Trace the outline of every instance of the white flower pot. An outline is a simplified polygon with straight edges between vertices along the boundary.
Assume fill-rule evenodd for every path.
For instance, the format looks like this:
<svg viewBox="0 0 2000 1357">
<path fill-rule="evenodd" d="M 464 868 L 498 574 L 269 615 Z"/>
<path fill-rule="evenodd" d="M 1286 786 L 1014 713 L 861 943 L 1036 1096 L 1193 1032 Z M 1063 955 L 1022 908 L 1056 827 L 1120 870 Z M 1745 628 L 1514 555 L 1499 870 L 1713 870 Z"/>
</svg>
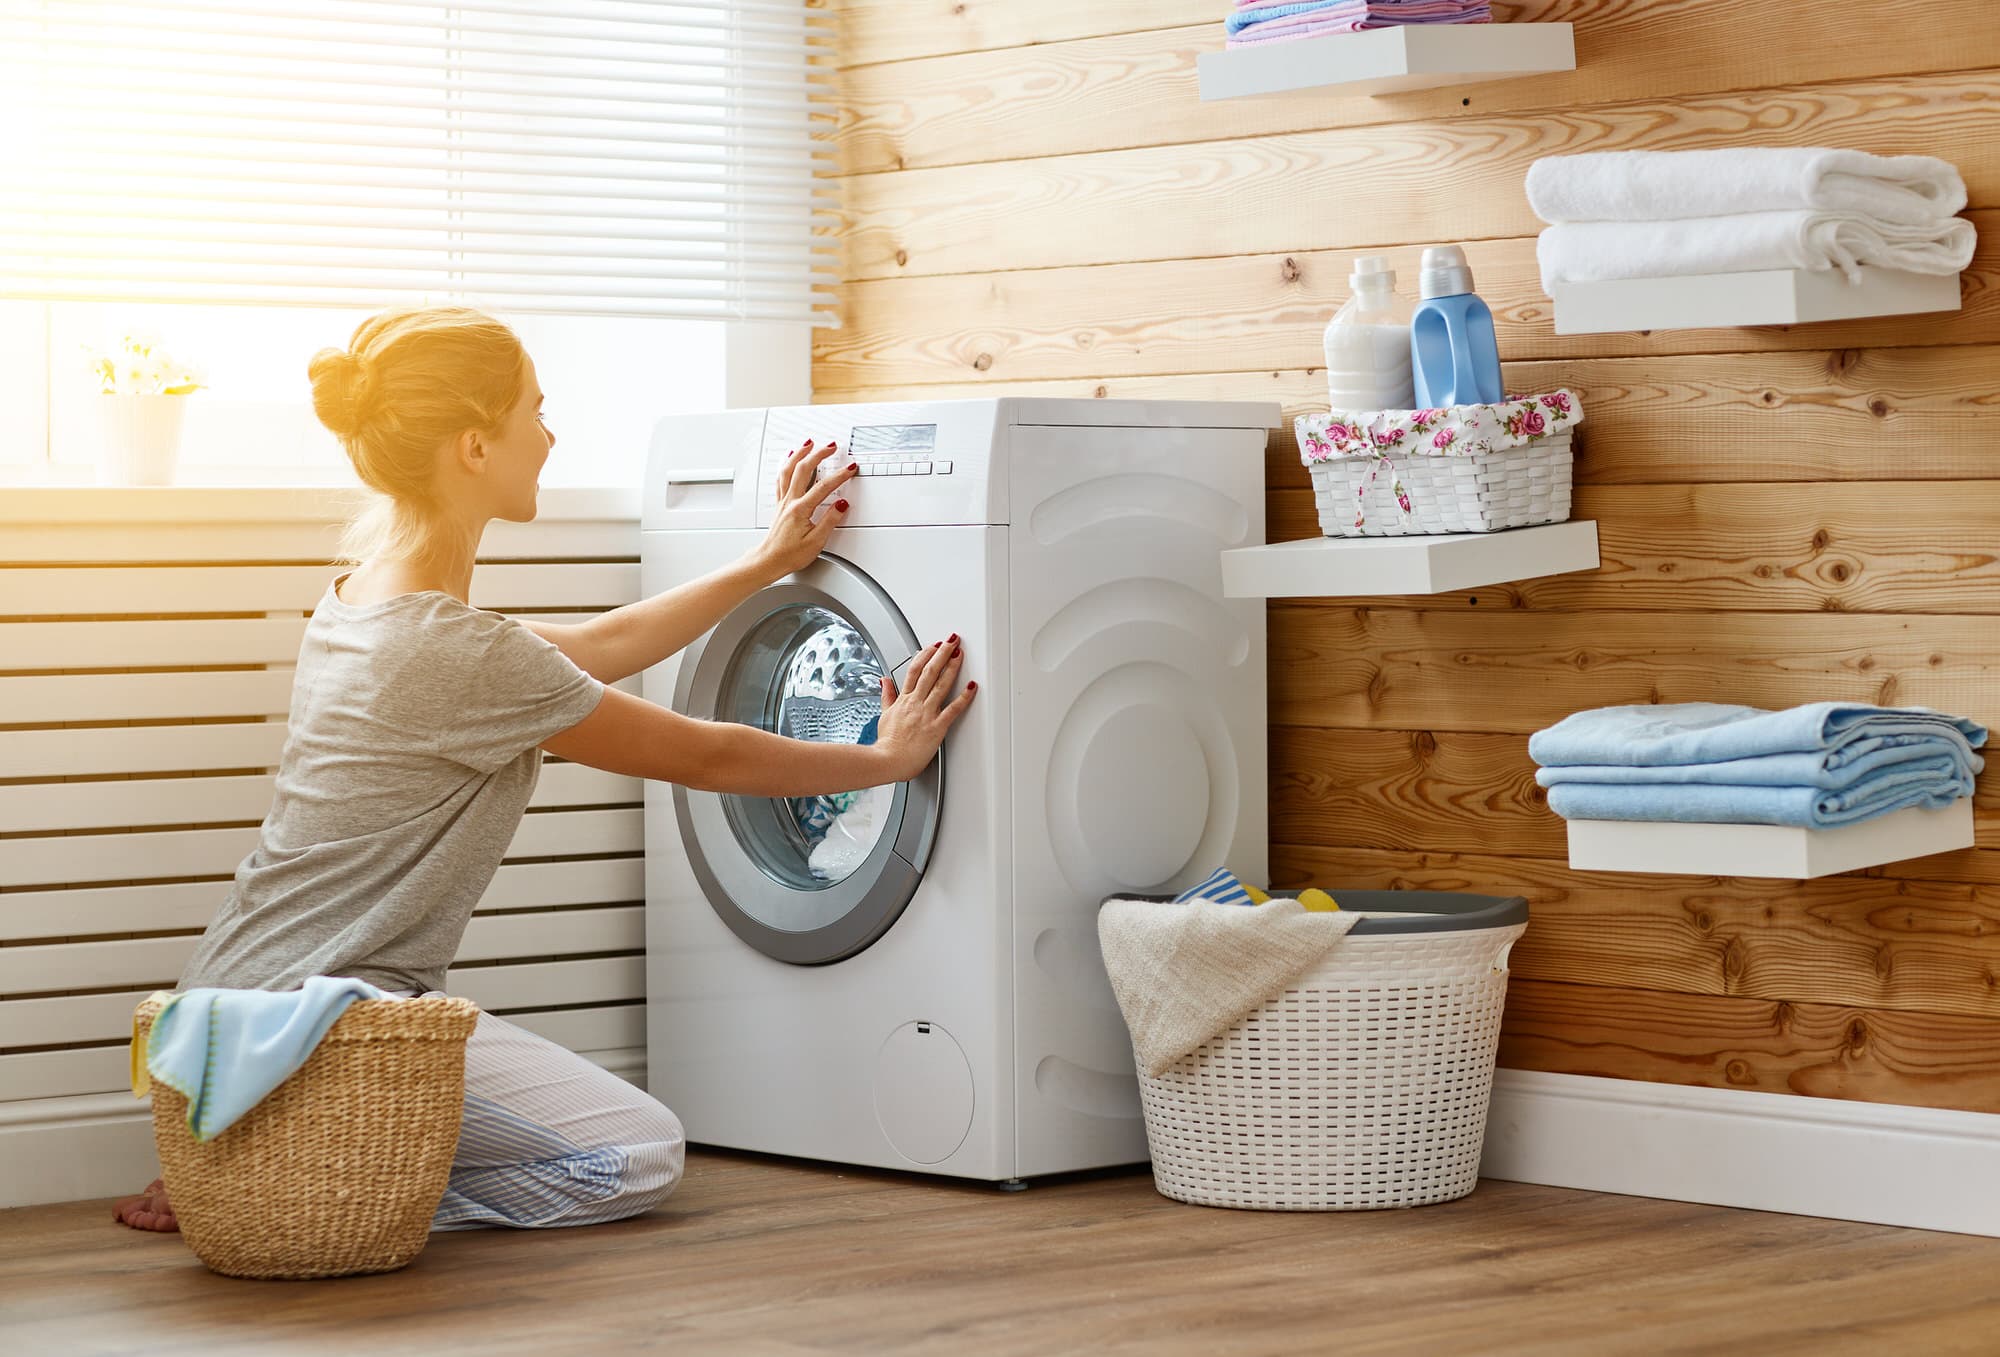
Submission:
<svg viewBox="0 0 2000 1357">
<path fill-rule="evenodd" d="M 99 396 L 102 423 L 98 475 L 99 484 L 135 486 L 171 485 L 181 438 L 186 396 L 158 394 L 108 394 Z"/>
</svg>

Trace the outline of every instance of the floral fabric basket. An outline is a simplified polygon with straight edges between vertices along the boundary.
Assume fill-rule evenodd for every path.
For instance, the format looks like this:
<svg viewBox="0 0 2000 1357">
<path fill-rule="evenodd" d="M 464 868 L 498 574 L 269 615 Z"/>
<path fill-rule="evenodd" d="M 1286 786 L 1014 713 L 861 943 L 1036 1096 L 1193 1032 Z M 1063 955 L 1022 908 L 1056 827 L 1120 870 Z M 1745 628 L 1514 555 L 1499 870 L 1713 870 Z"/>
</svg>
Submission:
<svg viewBox="0 0 2000 1357">
<path fill-rule="evenodd" d="M 1324 535 L 1351 537 L 1480 532 L 1566 521 L 1571 507 L 1572 431 L 1583 419 L 1581 402 L 1567 389 L 1500 402 L 1424 410 L 1334 411 L 1297 417 L 1295 425 L 1301 456 L 1313 479 L 1318 516 Z"/>
</svg>

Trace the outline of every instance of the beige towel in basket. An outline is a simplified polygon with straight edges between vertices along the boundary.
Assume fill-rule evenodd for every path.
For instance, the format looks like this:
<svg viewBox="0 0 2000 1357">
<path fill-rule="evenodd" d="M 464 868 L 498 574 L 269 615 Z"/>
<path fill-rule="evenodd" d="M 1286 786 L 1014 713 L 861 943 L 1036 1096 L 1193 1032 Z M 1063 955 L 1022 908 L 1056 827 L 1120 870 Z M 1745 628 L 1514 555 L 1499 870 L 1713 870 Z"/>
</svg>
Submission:
<svg viewBox="0 0 2000 1357">
<path fill-rule="evenodd" d="M 1275 899 L 1253 908 L 1198 900 L 1183 904 L 1111 898 L 1099 909 L 1098 930 L 1107 973 L 1132 1037 L 1138 1064 L 1145 1074 L 1156 1077 L 1173 1062 L 1220 1033 L 1277 994 L 1323 956 L 1359 919 L 1353 912 L 1308 912 L 1294 899 Z"/>
</svg>

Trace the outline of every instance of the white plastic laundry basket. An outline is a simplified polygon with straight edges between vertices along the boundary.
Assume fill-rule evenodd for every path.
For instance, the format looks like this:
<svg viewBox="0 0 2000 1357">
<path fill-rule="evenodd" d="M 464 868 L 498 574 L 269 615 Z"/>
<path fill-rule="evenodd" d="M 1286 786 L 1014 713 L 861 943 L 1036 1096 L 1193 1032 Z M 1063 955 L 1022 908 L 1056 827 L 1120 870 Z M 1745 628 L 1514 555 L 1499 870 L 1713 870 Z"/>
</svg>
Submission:
<svg viewBox="0 0 2000 1357">
<path fill-rule="evenodd" d="M 1527 926 L 1527 901 L 1451 893 L 1332 891 L 1342 907 L 1368 915 L 1323 959 L 1281 994 L 1155 1077 L 1138 1076 L 1157 1189 L 1168 1197 L 1198 1205 L 1285 1210 L 1337 1210 L 1419 1206 L 1461 1197 L 1476 1185 L 1506 988 L 1508 952 Z"/>
</svg>

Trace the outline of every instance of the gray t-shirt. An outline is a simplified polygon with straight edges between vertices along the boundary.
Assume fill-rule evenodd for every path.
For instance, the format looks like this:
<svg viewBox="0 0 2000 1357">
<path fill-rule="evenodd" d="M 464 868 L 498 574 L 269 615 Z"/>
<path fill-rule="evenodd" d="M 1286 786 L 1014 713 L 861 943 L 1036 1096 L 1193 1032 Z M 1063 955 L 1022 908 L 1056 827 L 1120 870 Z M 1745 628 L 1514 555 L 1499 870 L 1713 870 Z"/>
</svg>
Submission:
<svg viewBox="0 0 2000 1357">
<path fill-rule="evenodd" d="M 439 990 L 471 914 L 520 823 L 539 775 L 541 742 L 582 721 L 598 704 L 605 686 L 524 625 L 437 591 L 401 595 L 370 605 L 349 605 L 330 586 L 308 623 L 301 645 L 275 795 L 257 846 L 236 871 L 233 886 L 181 978 L 181 985 L 289 991 L 314 975 L 353 976 L 387 989 Z"/>
</svg>

